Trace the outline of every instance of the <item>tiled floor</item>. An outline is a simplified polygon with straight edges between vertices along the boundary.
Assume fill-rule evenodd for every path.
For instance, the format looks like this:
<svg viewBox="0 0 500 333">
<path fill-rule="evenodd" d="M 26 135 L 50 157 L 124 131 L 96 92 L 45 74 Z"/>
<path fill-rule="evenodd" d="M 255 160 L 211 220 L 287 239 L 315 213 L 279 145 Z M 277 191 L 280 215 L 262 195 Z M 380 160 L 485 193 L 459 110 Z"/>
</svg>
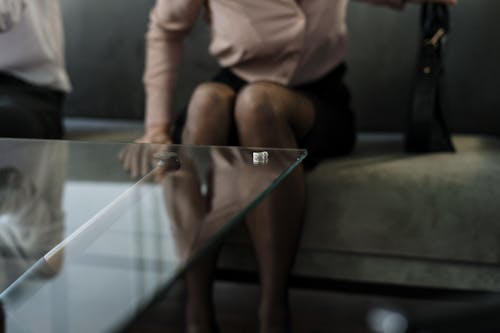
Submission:
<svg viewBox="0 0 500 333">
<path fill-rule="evenodd" d="M 290 295 L 292 311 L 292 322 L 293 332 L 323 333 L 368 333 L 373 331 L 368 329 L 367 318 L 376 309 L 384 309 L 397 310 L 409 317 L 421 316 L 446 311 L 457 310 L 465 305 L 461 302 L 406 299 L 381 297 L 348 293 L 318 291 L 309 289 L 293 289 Z M 217 315 L 221 333 L 232 332 L 244 333 L 257 332 L 257 325 L 256 310 L 258 302 L 259 289 L 256 285 L 219 282 L 215 288 L 215 300 L 217 308 Z M 183 332 L 183 303 L 184 291 L 182 286 L 178 285 L 170 292 L 169 297 L 155 306 L 138 320 L 127 333 Z"/>
</svg>

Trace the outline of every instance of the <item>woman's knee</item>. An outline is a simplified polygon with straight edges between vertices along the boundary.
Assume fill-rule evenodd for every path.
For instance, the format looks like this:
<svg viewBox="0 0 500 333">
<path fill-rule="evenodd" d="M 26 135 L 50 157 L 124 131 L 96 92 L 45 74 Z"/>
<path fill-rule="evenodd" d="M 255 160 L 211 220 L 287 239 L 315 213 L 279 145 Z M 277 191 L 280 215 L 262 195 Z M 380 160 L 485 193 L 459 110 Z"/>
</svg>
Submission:
<svg viewBox="0 0 500 333">
<path fill-rule="evenodd" d="M 189 103 L 188 116 L 199 117 L 209 117 L 211 118 L 226 114 L 228 109 L 230 109 L 234 103 L 235 93 L 229 86 L 217 83 L 205 83 L 198 86 L 193 93 Z"/>
<path fill-rule="evenodd" d="M 243 129 L 247 128 L 253 131 L 270 126 L 274 126 L 286 122 L 286 119 L 284 111 L 275 100 L 275 86 L 274 84 L 262 82 L 262 83 L 249 84 L 238 94 L 235 105 L 235 119 L 238 127 Z"/>
<path fill-rule="evenodd" d="M 234 91 L 228 86 L 216 83 L 205 83 L 196 88 L 192 96 L 189 104 L 187 118 L 183 136 L 183 141 L 188 141 L 191 143 L 198 143 L 198 137 L 207 138 L 216 131 L 224 132 L 224 129 L 229 127 L 233 106 L 234 108 L 235 95 Z"/>
</svg>

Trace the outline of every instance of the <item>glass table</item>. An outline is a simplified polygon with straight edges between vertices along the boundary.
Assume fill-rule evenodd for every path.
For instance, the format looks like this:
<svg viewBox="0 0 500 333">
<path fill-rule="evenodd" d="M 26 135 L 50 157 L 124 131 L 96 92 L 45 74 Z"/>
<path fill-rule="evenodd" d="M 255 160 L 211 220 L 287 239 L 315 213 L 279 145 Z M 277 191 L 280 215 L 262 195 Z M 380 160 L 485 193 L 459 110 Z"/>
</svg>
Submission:
<svg viewBox="0 0 500 333">
<path fill-rule="evenodd" d="M 0 139 L 0 303 L 2 310 L 0 332 L 113 332 L 121 330 L 157 297 L 166 293 L 175 281 L 212 247 L 219 243 L 232 228 L 289 173 L 300 164 L 307 154 L 305 150 L 168 145 L 153 145 Z"/>
</svg>

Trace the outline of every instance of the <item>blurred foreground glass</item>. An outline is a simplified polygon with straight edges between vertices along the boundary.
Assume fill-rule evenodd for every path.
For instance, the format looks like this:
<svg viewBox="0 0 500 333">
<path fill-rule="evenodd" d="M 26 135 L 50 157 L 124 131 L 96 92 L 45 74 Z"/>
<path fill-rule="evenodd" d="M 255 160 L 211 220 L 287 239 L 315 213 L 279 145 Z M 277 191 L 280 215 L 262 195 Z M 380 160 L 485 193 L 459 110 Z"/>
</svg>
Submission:
<svg viewBox="0 0 500 333">
<path fill-rule="evenodd" d="M 166 293 L 171 285 L 207 251 L 218 243 L 236 223 L 306 157 L 306 151 L 290 149 L 254 149 L 248 148 L 169 145 L 152 145 L 0 139 L 0 296 L 1 322 L 5 321 L 4 332 L 118 332 L 159 295 Z M 130 165 L 137 165 L 141 179 L 130 178 Z M 124 158 L 124 152 L 134 152 Z"/>
</svg>

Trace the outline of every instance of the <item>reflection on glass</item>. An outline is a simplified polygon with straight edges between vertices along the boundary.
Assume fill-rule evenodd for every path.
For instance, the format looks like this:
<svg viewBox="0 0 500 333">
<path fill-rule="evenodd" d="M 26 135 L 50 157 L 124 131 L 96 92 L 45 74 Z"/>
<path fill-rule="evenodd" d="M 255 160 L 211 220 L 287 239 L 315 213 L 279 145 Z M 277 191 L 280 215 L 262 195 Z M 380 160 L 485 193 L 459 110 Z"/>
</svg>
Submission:
<svg viewBox="0 0 500 333">
<path fill-rule="evenodd" d="M 231 218 L 242 214 L 246 204 L 251 203 L 253 196 L 266 188 L 261 188 L 263 184 L 271 184 L 272 180 L 279 176 L 278 168 L 274 173 L 268 168 L 258 168 L 249 160 L 250 154 L 246 151 L 216 147 L 209 150 L 210 164 L 203 166 L 188 158 L 183 158 L 183 164 L 179 169 L 173 172 L 167 172 L 162 182 L 166 210 L 172 225 L 172 231 L 176 240 L 177 252 L 181 261 L 189 258 L 202 246 L 222 229 Z M 279 158 L 277 153 L 274 158 Z"/>
<path fill-rule="evenodd" d="M 269 150 L 267 161 L 254 162 L 253 150 L 244 148 L 137 145 L 126 146 L 68 143 L 71 158 L 67 172 L 77 179 L 75 170 L 102 166 L 94 180 L 81 183 L 66 179 L 64 202 L 66 231 L 70 225 L 71 232 L 29 269 L 0 295 L 6 314 L 7 332 L 111 332 L 120 330 L 155 298 L 160 296 L 201 256 L 217 243 L 234 224 L 304 158 L 306 152 L 297 150 Z M 90 216 L 77 224 L 75 213 L 95 201 L 102 202 L 101 208 L 89 216 L 90 208 L 77 217 Z M 123 177 L 122 163 L 128 164 L 130 172 L 135 166 L 138 179 L 131 182 Z M 39 279 L 40 274 L 50 267 L 59 269 L 51 279 Z M 107 202 L 110 192 L 115 198 Z M 86 154 L 74 154 L 85 149 Z"/>
<path fill-rule="evenodd" d="M 47 142 L 36 145 L 11 142 L 0 142 L 0 293 L 21 275 L 39 259 L 62 240 L 64 231 L 62 206 L 63 182 L 65 175 L 67 152 L 64 146 L 55 145 Z M 42 279 L 51 278 L 59 270 L 61 261 L 54 261 L 52 266 L 38 271 L 37 278 Z M 4 332 L 4 309 L 0 301 L 0 332 Z"/>
<path fill-rule="evenodd" d="M 10 143 L 0 143 L 0 208 L 0 293 L 29 267 L 62 240 L 64 228 L 62 206 L 63 182 L 66 164 L 66 150 L 59 146 L 48 143 L 34 146 Z M 53 269 L 57 270 L 60 263 L 55 261 Z M 51 275 L 50 270 L 46 274 Z"/>
</svg>

